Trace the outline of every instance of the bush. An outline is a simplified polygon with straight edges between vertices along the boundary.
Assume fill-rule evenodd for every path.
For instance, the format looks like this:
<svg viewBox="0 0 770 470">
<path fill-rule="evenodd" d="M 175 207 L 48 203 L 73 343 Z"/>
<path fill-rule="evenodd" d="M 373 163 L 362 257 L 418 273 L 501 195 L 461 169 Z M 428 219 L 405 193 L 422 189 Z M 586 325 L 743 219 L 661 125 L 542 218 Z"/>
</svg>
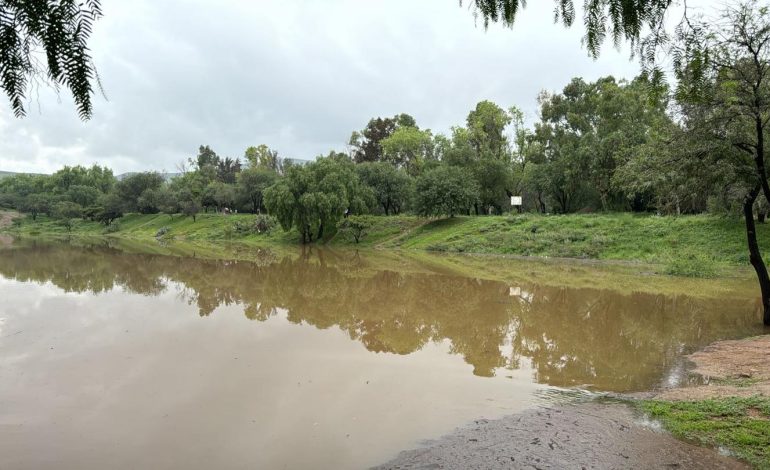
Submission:
<svg viewBox="0 0 770 470">
<path fill-rule="evenodd" d="M 341 223 L 340 232 L 349 238 L 354 240 L 356 244 L 367 235 L 368 229 L 372 226 L 372 222 L 370 218 L 366 216 L 350 216 Z"/>
<path fill-rule="evenodd" d="M 717 267 L 714 259 L 702 253 L 682 253 L 677 256 L 669 259 L 665 266 L 665 273 L 670 275 L 688 277 L 715 277 L 717 274 Z"/>
<path fill-rule="evenodd" d="M 107 225 L 103 231 L 104 234 L 109 234 L 114 233 L 120 231 L 120 224 L 116 222 L 113 222 L 109 224 L 111 225 Z"/>
<path fill-rule="evenodd" d="M 255 221 L 254 226 L 257 232 L 261 234 L 269 234 L 278 224 L 276 219 L 272 216 L 264 214 L 257 214 Z"/>
<path fill-rule="evenodd" d="M 271 216 L 263 214 L 259 214 L 251 221 L 235 221 L 231 226 L 232 231 L 241 235 L 258 234 L 269 234 L 278 225 L 276 219 Z"/>
<path fill-rule="evenodd" d="M 159 228 L 155 235 L 156 238 L 158 238 L 162 237 L 167 234 L 170 230 L 170 228 L 164 226 L 164 227 Z"/>
</svg>

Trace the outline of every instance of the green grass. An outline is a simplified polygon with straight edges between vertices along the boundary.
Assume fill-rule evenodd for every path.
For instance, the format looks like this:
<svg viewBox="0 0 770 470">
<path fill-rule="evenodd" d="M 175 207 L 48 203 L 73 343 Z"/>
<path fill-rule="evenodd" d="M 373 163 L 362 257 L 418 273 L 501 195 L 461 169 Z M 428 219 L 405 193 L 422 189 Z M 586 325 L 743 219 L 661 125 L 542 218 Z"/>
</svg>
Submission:
<svg viewBox="0 0 770 470">
<path fill-rule="evenodd" d="M 481 217 L 459 217 L 437 220 L 422 219 L 413 216 L 367 217 L 372 225 L 357 247 L 369 247 L 455 253 L 466 253 L 633 262 L 654 265 L 656 273 L 693 277 L 715 277 L 734 274 L 738 267 L 748 267 L 748 259 L 743 222 L 739 219 L 704 215 L 673 217 L 614 213 L 609 214 L 537 215 L 533 214 Z M 234 228 L 237 223 L 248 225 L 254 216 L 243 214 L 226 216 L 218 214 L 201 214 L 195 223 L 191 218 L 180 216 L 130 214 L 118 221 L 118 228 L 107 235 L 117 237 L 152 240 L 161 228 L 169 228 L 161 239 L 190 242 L 233 241 L 262 246 L 294 245 L 299 243 L 298 234 L 277 228 L 268 234 L 241 233 Z M 55 221 L 40 216 L 36 223 L 27 217 L 19 227 L 10 229 L 22 234 L 68 234 L 65 228 Z M 75 235 L 104 235 L 105 227 L 95 222 L 76 221 L 71 233 Z M 345 235 L 328 233 L 324 243 L 334 246 L 354 246 L 353 239 Z M 770 225 L 758 224 L 758 235 L 761 247 L 770 248 Z"/>
<path fill-rule="evenodd" d="M 756 468 L 770 469 L 770 397 L 755 396 L 748 398 L 732 397 L 698 401 L 673 402 L 656 400 L 645 400 L 637 403 L 638 408 L 653 418 L 661 421 L 664 427 L 677 437 L 706 446 L 725 448 L 738 457 L 745 460 Z"/>
<path fill-rule="evenodd" d="M 495 217 L 459 217 L 434 221 L 422 226 L 396 243 L 403 248 L 445 252 L 506 254 L 526 256 L 633 261 L 660 265 L 663 273 L 682 276 L 711 277 L 719 275 L 737 266 L 746 266 L 748 262 L 744 228 L 741 220 L 706 215 L 670 217 L 618 213 L 614 214 L 579 214 L 546 216 L 526 214 Z M 760 223 L 758 230 L 761 246 L 770 247 L 770 229 Z"/>
</svg>

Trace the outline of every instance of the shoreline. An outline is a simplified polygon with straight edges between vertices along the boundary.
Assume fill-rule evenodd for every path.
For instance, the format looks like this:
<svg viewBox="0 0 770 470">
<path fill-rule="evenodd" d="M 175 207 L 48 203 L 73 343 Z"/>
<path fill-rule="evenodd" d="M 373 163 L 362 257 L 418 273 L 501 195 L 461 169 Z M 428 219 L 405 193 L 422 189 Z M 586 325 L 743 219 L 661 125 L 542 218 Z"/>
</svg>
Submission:
<svg viewBox="0 0 770 470">
<path fill-rule="evenodd" d="M 21 222 L 11 225 L 7 222 L 0 231 L 22 236 L 77 236 L 121 238 L 135 240 L 218 245 L 236 243 L 254 247 L 276 249 L 295 249 L 299 247 L 320 247 L 469 255 L 473 257 L 568 263 L 584 265 L 621 266 L 637 270 L 641 275 L 653 274 L 697 278 L 747 277 L 752 275 L 741 224 L 729 218 L 713 216 L 660 217 L 651 215 L 607 214 L 548 215 L 529 214 L 500 216 L 457 217 L 448 219 L 425 219 L 413 216 L 367 216 L 368 230 L 358 243 L 343 231 L 332 234 L 321 242 L 302 245 L 294 231 L 286 232 L 277 227 L 260 234 L 253 226 L 254 216 L 250 214 L 222 215 L 224 214 L 199 214 L 196 221 L 184 216 L 128 214 L 107 227 L 96 222 L 72 219 L 69 225 L 41 215 L 34 221 L 22 214 Z M 761 245 L 770 245 L 770 225 L 759 224 L 758 231 Z"/>
<path fill-rule="evenodd" d="M 405 451 L 375 469 L 442 468 L 446 469 L 483 468 L 699 468 L 737 469 L 770 468 L 770 334 L 746 339 L 719 341 L 685 357 L 696 365 L 691 373 L 708 374 L 706 383 L 634 394 L 609 394 L 568 404 L 538 407 L 496 420 L 479 419 L 444 436 L 428 441 L 421 447 Z M 729 406 L 737 408 L 730 414 L 721 409 Z"/>
</svg>

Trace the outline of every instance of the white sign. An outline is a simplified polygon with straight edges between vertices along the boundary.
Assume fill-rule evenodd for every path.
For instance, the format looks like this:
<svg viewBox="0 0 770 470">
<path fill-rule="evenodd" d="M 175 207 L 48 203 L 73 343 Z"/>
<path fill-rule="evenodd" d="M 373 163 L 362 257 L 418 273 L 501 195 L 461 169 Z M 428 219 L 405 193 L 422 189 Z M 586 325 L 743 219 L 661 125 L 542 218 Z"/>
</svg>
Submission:
<svg viewBox="0 0 770 470">
<path fill-rule="evenodd" d="M 522 197 L 520 196 L 512 196 L 511 199 L 511 205 L 514 206 L 521 206 L 522 204 Z"/>
</svg>

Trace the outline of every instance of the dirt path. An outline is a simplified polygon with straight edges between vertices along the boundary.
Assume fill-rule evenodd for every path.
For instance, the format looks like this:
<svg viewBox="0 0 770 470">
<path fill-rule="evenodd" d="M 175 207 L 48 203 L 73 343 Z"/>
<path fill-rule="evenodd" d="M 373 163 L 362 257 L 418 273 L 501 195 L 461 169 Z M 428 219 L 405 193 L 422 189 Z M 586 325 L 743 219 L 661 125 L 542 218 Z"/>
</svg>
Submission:
<svg viewBox="0 0 770 470">
<path fill-rule="evenodd" d="M 468 428 L 459 429 L 452 434 L 427 443 L 426 447 L 403 452 L 393 460 L 377 468 L 382 469 L 466 469 L 471 468 L 502 469 L 607 468 L 640 469 L 743 469 L 748 467 L 741 462 L 721 456 L 714 450 L 690 445 L 662 432 L 657 432 L 639 422 L 637 416 L 628 406 L 621 404 L 584 403 L 575 405 L 535 409 L 494 421 L 480 420 Z"/>
<path fill-rule="evenodd" d="M 695 366 L 692 372 L 702 376 L 705 382 L 701 385 L 664 390 L 655 398 L 670 400 L 697 400 L 729 396 L 738 396 L 745 397 L 759 394 L 770 397 L 770 334 L 746 339 L 722 341 L 713 344 L 687 357 Z"/>
<path fill-rule="evenodd" d="M 20 216 L 20 214 L 16 212 L 10 211 L 0 211 L 0 230 L 11 226 L 12 220 Z"/>
</svg>

